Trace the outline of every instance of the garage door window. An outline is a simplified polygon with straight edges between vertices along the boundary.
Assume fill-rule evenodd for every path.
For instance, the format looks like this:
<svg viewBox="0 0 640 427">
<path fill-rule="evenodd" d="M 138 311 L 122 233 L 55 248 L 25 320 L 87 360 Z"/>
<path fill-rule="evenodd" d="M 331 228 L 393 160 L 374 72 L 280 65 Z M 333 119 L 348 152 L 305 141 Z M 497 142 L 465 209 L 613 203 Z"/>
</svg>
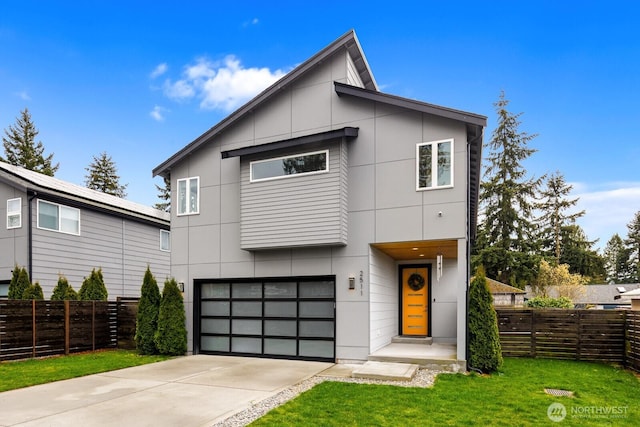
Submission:
<svg viewBox="0 0 640 427">
<path fill-rule="evenodd" d="M 335 360 L 335 279 L 331 277 L 296 279 L 264 279 L 253 281 L 201 281 L 196 283 L 200 302 L 196 322 L 199 327 L 199 341 L 197 351 L 202 353 L 246 355 L 331 361 Z"/>
</svg>

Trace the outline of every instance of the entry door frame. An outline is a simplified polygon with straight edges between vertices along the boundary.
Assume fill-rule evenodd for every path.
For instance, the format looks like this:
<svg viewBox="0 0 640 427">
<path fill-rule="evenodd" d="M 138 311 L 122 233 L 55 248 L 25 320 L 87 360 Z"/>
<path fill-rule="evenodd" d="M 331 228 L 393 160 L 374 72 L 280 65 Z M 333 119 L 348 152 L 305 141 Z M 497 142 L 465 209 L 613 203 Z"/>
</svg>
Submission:
<svg viewBox="0 0 640 427">
<path fill-rule="evenodd" d="M 398 267 L 398 329 L 398 335 L 403 335 L 403 307 L 404 309 L 403 300 L 403 269 L 427 268 L 427 290 L 428 294 L 427 303 L 427 337 L 432 337 L 432 267 L 432 263 L 421 263 L 419 264 L 399 264 Z"/>
</svg>

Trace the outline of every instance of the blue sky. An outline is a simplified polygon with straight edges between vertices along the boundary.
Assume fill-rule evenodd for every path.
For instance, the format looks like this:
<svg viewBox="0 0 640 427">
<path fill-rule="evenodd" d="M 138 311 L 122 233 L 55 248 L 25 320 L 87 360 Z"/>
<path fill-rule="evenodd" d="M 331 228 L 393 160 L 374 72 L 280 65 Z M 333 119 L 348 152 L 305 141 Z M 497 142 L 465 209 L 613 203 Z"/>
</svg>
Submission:
<svg viewBox="0 0 640 427">
<path fill-rule="evenodd" d="M 130 200 L 150 205 L 158 201 L 155 187 L 162 179 L 150 177 L 153 168 L 212 126 L 259 91 L 352 28 L 355 29 L 378 84 L 384 92 L 489 116 L 484 140 L 488 141 L 495 126 L 494 103 L 503 89 L 514 113 L 522 112 L 522 131 L 539 134 L 530 145 L 539 151 L 524 164 L 535 177 L 559 170 L 574 187 L 574 195 L 588 214 L 579 221 L 591 239 L 599 238 L 602 247 L 614 232 L 626 236 L 626 225 L 640 209 L 640 144 L 636 135 L 640 117 L 640 37 L 636 20 L 640 9 L 634 2 L 608 1 L 504 1 L 334 2 L 232 2 L 107 1 L 3 1 L 0 13 L 0 128 L 6 129 L 27 106 L 40 133 L 38 138 L 61 166 L 55 177 L 82 185 L 91 158 L 105 150 L 115 160 Z"/>
</svg>

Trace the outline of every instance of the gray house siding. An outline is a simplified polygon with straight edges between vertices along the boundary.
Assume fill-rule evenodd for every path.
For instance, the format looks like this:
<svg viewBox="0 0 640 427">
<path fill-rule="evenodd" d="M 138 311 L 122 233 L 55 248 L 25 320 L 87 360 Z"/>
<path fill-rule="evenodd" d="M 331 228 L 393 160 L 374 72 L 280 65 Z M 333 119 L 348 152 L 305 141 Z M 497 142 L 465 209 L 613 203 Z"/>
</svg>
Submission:
<svg viewBox="0 0 640 427">
<path fill-rule="evenodd" d="M 26 192 L 0 182 L 0 254 L 0 280 L 9 280 L 12 275 L 12 271 L 15 265 L 26 265 L 28 258 L 28 228 L 26 225 L 28 220 L 27 211 L 27 196 Z M 7 229 L 7 200 L 16 198 L 21 198 L 21 218 L 22 226 L 18 228 Z"/>
<path fill-rule="evenodd" d="M 212 129 L 156 169 L 154 173 L 170 173 L 174 190 L 177 179 L 200 177 L 200 209 L 197 215 L 178 216 L 172 212 L 172 275 L 185 284 L 189 349 L 194 349 L 194 316 L 194 280 L 321 276 L 328 275 L 336 277 L 336 357 L 338 361 L 365 360 L 370 352 L 385 345 L 399 330 L 399 295 L 398 268 L 403 263 L 432 265 L 431 331 L 434 338 L 458 344 L 458 359 L 465 358 L 468 222 L 470 200 L 468 194 L 468 129 L 465 121 L 368 98 L 337 93 L 335 82 L 358 85 L 356 67 L 345 47 L 315 63 L 292 81 L 268 89 L 269 97 L 256 104 L 250 103 Z M 257 157 L 222 157 L 221 153 L 346 128 L 358 128 L 358 137 L 340 144 L 341 178 L 329 181 L 330 174 L 294 177 L 270 182 L 266 189 L 249 184 L 249 162 Z M 416 144 L 453 139 L 453 187 L 421 191 L 416 189 Z M 454 254 L 444 260 L 441 279 L 434 275 L 436 259 L 421 258 L 397 260 L 370 245 L 380 243 L 428 241 L 435 246 L 442 240 L 454 245 Z M 316 209 L 318 216 L 304 226 L 295 238 L 288 236 L 289 226 L 300 220 L 289 206 L 288 198 L 310 202 L 316 194 L 331 194 L 332 210 Z M 332 218 L 327 241 L 317 240 L 309 231 L 312 224 L 328 217 Z M 333 163 L 337 144 L 324 141 L 315 148 L 329 148 Z M 341 222 L 342 236 L 337 235 L 337 217 Z M 349 289 L 349 277 L 355 278 L 355 289 Z M 266 199 L 273 205 L 274 215 L 266 208 Z"/>
<path fill-rule="evenodd" d="M 301 154 L 315 149 L 286 151 L 242 158 L 241 165 L 241 248 L 246 250 L 285 247 L 335 245 L 343 245 L 347 243 L 347 198 L 346 151 L 343 147 L 345 143 L 338 142 L 323 147 L 328 149 L 328 172 L 301 176 L 291 176 L 280 179 L 255 182 L 250 182 L 250 164 L 253 161 L 282 155 Z"/>
<path fill-rule="evenodd" d="M 93 268 L 101 268 L 110 299 L 120 296 L 124 297 L 139 296 L 142 281 L 147 264 L 160 283 L 170 274 L 170 253 L 161 251 L 160 244 L 159 228 L 141 223 L 82 208 L 80 210 L 80 236 L 37 228 L 36 201 L 34 201 L 32 225 L 33 229 L 33 268 L 32 281 L 39 281 L 46 298 L 49 298 L 61 274 L 65 276 L 77 292 L 81 288 L 82 282 L 90 273 Z"/>
</svg>

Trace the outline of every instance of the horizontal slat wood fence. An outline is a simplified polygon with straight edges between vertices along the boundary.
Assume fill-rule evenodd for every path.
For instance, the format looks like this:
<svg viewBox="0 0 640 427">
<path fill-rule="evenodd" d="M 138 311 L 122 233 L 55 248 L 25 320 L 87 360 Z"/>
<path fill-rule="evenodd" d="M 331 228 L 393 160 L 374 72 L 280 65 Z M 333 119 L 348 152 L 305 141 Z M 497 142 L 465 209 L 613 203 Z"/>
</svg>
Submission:
<svg viewBox="0 0 640 427">
<path fill-rule="evenodd" d="M 134 338 L 137 307 L 137 300 L 101 301 L 39 301 L 5 300 L 0 302 L 0 360 L 8 360 L 64 354 L 108 348 L 135 348 Z"/>
<path fill-rule="evenodd" d="M 532 357 L 594 361 L 626 365 L 640 371 L 640 313 L 623 310 L 577 310 L 555 309 L 511 309 L 501 308 L 496 310 L 503 356 L 510 357 Z"/>
</svg>

